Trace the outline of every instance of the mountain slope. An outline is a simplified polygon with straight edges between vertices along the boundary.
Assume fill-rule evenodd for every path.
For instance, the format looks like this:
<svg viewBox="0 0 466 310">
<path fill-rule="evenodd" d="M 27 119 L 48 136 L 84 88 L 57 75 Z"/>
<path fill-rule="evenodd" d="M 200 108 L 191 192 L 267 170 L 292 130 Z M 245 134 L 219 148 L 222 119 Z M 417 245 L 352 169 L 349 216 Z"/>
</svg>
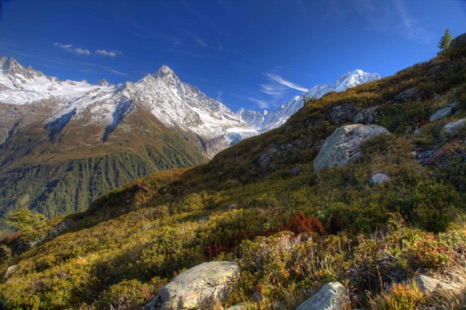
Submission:
<svg viewBox="0 0 466 310">
<path fill-rule="evenodd" d="M 333 85 L 323 84 L 316 85 L 312 87 L 305 93 L 301 96 L 296 96 L 286 103 L 281 105 L 273 111 L 252 111 L 241 109 L 238 113 L 247 124 L 258 128 L 261 133 L 281 126 L 294 114 L 303 107 L 304 103 L 303 98 L 320 98 L 326 94 L 333 91 L 340 92 L 359 85 L 380 79 L 380 75 L 376 73 L 368 73 L 358 69 L 347 73 L 338 78 L 336 82 Z"/>
<path fill-rule="evenodd" d="M 0 74 L 0 175 L 1 219 L 8 210 L 26 206 L 50 216 L 85 210 L 93 199 L 117 187 L 153 172 L 176 167 L 190 167 L 206 160 L 206 154 L 202 147 L 205 143 L 196 135 L 188 131 L 161 123 L 157 117 L 148 110 L 147 103 L 131 98 L 127 86 L 104 83 L 93 85 L 86 82 L 60 81 L 55 78 L 47 77 L 31 68 L 24 68 L 13 59 L 1 58 L 0 62 L 2 70 Z"/>
<path fill-rule="evenodd" d="M 446 131 L 452 124 L 466 123 L 466 34 L 452 42 L 452 48 L 429 61 L 401 71 L 395 75 L 310 101 L 281 127 L 241 142 L 215 156 L 210 163 L 188 170 L 175 170 L 158 173 L 131 183 L 95 200 L 86 212 L 53 220 L 48 223 L 48 237 L 35 247 L 26 250 L 28 234 L 11 236 L 0 243 L 0 273 L 15 265 L 0 284 L 0 298 L 7 308 L 106 308 L 113 307 L 140 308 L 154 298 L 164 283 L 181 271 L 208 260 L 227 260 L 237 262 L 241 269 L 241 279 L 223 307 L 243 302 L 252 308 L 295 308 L 327 282 L 341 281 L 351 296 L 351 308 L 370 308 L 377 300 L 394 294 L 393 302 L 415 302 L 415 308 L 435 307 L 436 298 L 411 299 L 417 291 L 404 284 L 420 273 L 456 274 L 462 270 L 466 231 L 464 222 L 466 127 L 457 125 L 457 131 Z M 315 171 L 313 161 L 326 139 L 340 126 L 353 123 L 356 115 L 359 123 L 380 125 L 391 132 L 368 141 L 360 148 L 361 160 L 345 166 Z M 380 185 L 371 182 L 372 176 L 382 172 L 390 176 L 390 181 Z M 446 108 L 452 111 L 443 118 L 433 120 L 432 115 Z M 335 111 L 351 111 L 335 117 Z"/>
</svg>

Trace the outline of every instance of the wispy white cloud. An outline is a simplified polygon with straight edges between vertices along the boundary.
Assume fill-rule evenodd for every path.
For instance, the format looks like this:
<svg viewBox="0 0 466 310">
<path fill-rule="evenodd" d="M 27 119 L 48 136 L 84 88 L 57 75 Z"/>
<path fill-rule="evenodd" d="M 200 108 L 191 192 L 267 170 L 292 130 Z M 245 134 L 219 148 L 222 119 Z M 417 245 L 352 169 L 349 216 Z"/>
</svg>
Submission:
<svg viewBox="0 0 466 310">
<path fill-rule="evenodd" d="M 98 55 L 100 55 L 108 57 L 115 57 L 122 54 L 122 52 L 121 51 L 113 50 L 108 51 L 104 49 L 99 49 L 94 52 Z"/>
<path fill-rule="evenodd" d="M 355 4 L 347 7 L 348 10 L 354 10 L 367 24 L 367 29 L 371 31 L 384 32 L 393 32 L 402 37 L 408 40 L 415 41 L 422 43 L 429 43 L 433 39 L 431 34 L 427 31 L 428 21 L 420 18 L 416 18 L 414 13 L 409 11 L 406 0 L 392 0 L 388 1 L 370 0 L 355 0 Z"/>
<path fill-rule="evenodd" d="M 280 97 L 284 94 L 286 93 L 287 88 L 279 84 L 262 84 L 261 87 L 261 92 L 271 96 Z"/>
<path fill-rule="evenodd" d="M 197 45 L 204 48 L 208 47 L 208 44 L 202 39 L 197 35 L 190 32 L 186 30 L 185 31 L 191 38 L 193 40 L 197 43 Z"/>
<path fill-rule="evenodd" d="M 54 46 L 58 47 L 67 51 L 73 53 L 80 55 L 90 55 L 93 53 L 89 50 L 84 48 L 75 47 L 71 44 L 66 44 L 54 43 Z"/>
<path fill-rule="evenodd" d="M 245 99 L 246 99 L 257 104 L 259 108 L 264 109 L 266 109 L 270 107 L 268 103 L 266 101 L 258 99 L 251 97 L 245 97 Z"/>
<path fill-rule="evenodd" d="M 216 100 L 220 102 L 222 101 L 223 92 L 221 91 L 217 91 L 217 95 Z"/>
<path fill-rule="evenodd" d="M 422 43 L 426 43 L 430 41 L 430 36 L 426 30 L 421 24 L 420 20 L 412 17 L 405 5 L 404 0 L 392 0 L 396 11 L 398 16 L 401 21 L 401 27 L 398 28 L 403 35 L 408 39 L 418 41 Z"/>
<path fill-rule="evenodd" d="M 103 56 L 108 57 L 115 57 L 123 54 L 121 51 L 115 50 L 98 49 L 94 52 L 88 49 L 84 48 L 76 47 L 72 44 L 63 44 L 55 42 L 53 45 L 59 48 L 72 53 L 79 55 L 90 55 L 94 54 Z"/>
<path fill-rule="evenodd" d="M 104 66 L 99 66 L 103 69 L 115 75 L 123 76 L 127 77 L 131 77 L 130 75 L 120 71 Z"/>
<path fill-rule="evenodd" d="M 265 73 L 265 74 L 269 79 L 274 81 L 280 84 L 289 88 L 304 92 L 308 90 L 308 89 L 301 86 L 293 82 L 287 80 L 281 77 L 280 75 L 272 73 Z"/>
</svg>

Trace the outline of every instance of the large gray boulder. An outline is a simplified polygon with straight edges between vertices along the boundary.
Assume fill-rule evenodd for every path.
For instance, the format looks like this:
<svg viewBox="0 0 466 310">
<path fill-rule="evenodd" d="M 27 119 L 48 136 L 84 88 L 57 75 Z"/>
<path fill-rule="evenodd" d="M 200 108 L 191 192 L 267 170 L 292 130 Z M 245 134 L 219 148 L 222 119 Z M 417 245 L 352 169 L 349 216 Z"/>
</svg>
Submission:
<svg viewBox="0 0 466 310">
<path fill-rule="evenodd" d="M 325 141 L 320 151 L 314 160 L 314 168 L 316 172 L 324 168 L 340 167 L 350 163 L 354 162 L 361 157 L 360 146 L 369 139 L 382 134 L 389 134 L 388 130 L 382 126 L 372 125 L 352 124 L 354 125 L 348 125 L 337 128 Z"/>
<path fill-rule="evenodd" d="M 350 301 L 348 293 L 344 286 L 338 282 L 330 282 L 323 286 L 318 292 L 308 299 L 301 304 L 296 310 L 341 310 L 346 309 Z"/>
<path fill-rule="evenodd" d="M 146 309 L 154 310 L 159 309 L 212 309 L 225 302 L 230 292 L 232 291 L 240 276 L 240 270 L 236 262 L 222 262 L 215 261 L 200 264 L 180 274 L 163 287 L 155 299 L 145 306 Z"/>
</svg>

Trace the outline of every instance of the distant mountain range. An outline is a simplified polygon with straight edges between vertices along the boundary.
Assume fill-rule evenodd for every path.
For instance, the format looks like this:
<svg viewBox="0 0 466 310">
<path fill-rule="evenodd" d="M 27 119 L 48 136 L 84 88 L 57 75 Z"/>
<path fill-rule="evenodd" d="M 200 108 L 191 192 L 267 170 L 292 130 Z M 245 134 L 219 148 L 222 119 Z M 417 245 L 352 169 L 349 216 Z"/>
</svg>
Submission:
<svg viewBox="0 0 466 310">
<path fill-rule="evenodd" d="M 288 118 L 302 108 L 304 104 L 303 97 L 312 98 L 320 98 L 326 94 L 333 91 L 340 92 L 352 87 L 372 81 L 380 79 L 380 75 L 376 73 L 368 73 L 361 70 L 355 70 L 342 75 L 333 85 L 321 84 L 313 86 L 305 93 L 301 96 L 296 96 L 286 103 L 279 106 L 278 108 L 271 112 L 266 110 L 260 111 L 256 111 L 241 109 L 237 112 L 245 122 L 254 127 L 258 128 L 258 132 L 264 132 L 279 127 L 285 123 Z"/>
<path fill-rule="evenodd" d="M 9 209 L 24 206 L 35 209 L 49 216 L 84 210 L 94 198 L 131 181 L 156 171 L 178 167 L 191 167 L 206 161 L 220 151 L 244 139 L 279 126 L 304 105 L 302 96 L 297 96 L 274 111 L 249 111 L 242 109 L 236 114 L 220 102 L 208 97 L 196 87 L 183 83 L 169 67 L 163 66 L 154 74 L 146 76 L 139 81 L 113 85 L 105 81 L 93 85 L 85 81 L 62 81 L 54 77 L 46 76 L 30 67 L 25 68 L 14 59 L 2 57 L 0 64 L 0 216 Z M 303 95 L 318 98 L 331 91 L 339 91 L 380 77 L 376 74 L 370 74 L 357 70 L 343 75 L 334 85 L 316 85 Z"/>
</svg>

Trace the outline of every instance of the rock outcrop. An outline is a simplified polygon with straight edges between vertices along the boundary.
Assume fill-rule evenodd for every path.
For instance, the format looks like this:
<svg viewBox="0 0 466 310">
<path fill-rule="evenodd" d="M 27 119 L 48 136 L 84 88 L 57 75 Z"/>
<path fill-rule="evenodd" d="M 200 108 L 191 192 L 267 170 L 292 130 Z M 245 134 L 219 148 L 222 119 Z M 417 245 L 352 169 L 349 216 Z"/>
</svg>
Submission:
<svg viewBox="0 0 466 310">
<path fill-rule="evenodd" d="M 352 124 L 354 125 L 348 125 L 337 128 L 325 141 L 320 151 L 314 160 L 314 168 L 316 172 L 324 168 L 340 167 L 350 163 L 354 162 L 361 157 L 360 146 L 369 139 L 382 134 L 389 134 L 388 130 L 382 126 L 372 125 Z"/>
<path fill-rule="evenodd" d="M 341 310 L 345 309 L 349 302 L 349 297 L 348 292 L 342 284 L 338 282 L 330 282 L 325 285 L 315 294 L 307 300 L 300 305 L 296 310 Z"/>
<path fill-rule="evenodd" d="M 211 309 L 225 302 L 229 294 L 233 289 L 240 276 L 240 270 L 236 262 L 222 262 L 215 261 L 200 264 L 180 274 L 163 287 L 154 300 L 145 306 L 145 309 L 155 310 L 158 309 Z"/>
</svg>

